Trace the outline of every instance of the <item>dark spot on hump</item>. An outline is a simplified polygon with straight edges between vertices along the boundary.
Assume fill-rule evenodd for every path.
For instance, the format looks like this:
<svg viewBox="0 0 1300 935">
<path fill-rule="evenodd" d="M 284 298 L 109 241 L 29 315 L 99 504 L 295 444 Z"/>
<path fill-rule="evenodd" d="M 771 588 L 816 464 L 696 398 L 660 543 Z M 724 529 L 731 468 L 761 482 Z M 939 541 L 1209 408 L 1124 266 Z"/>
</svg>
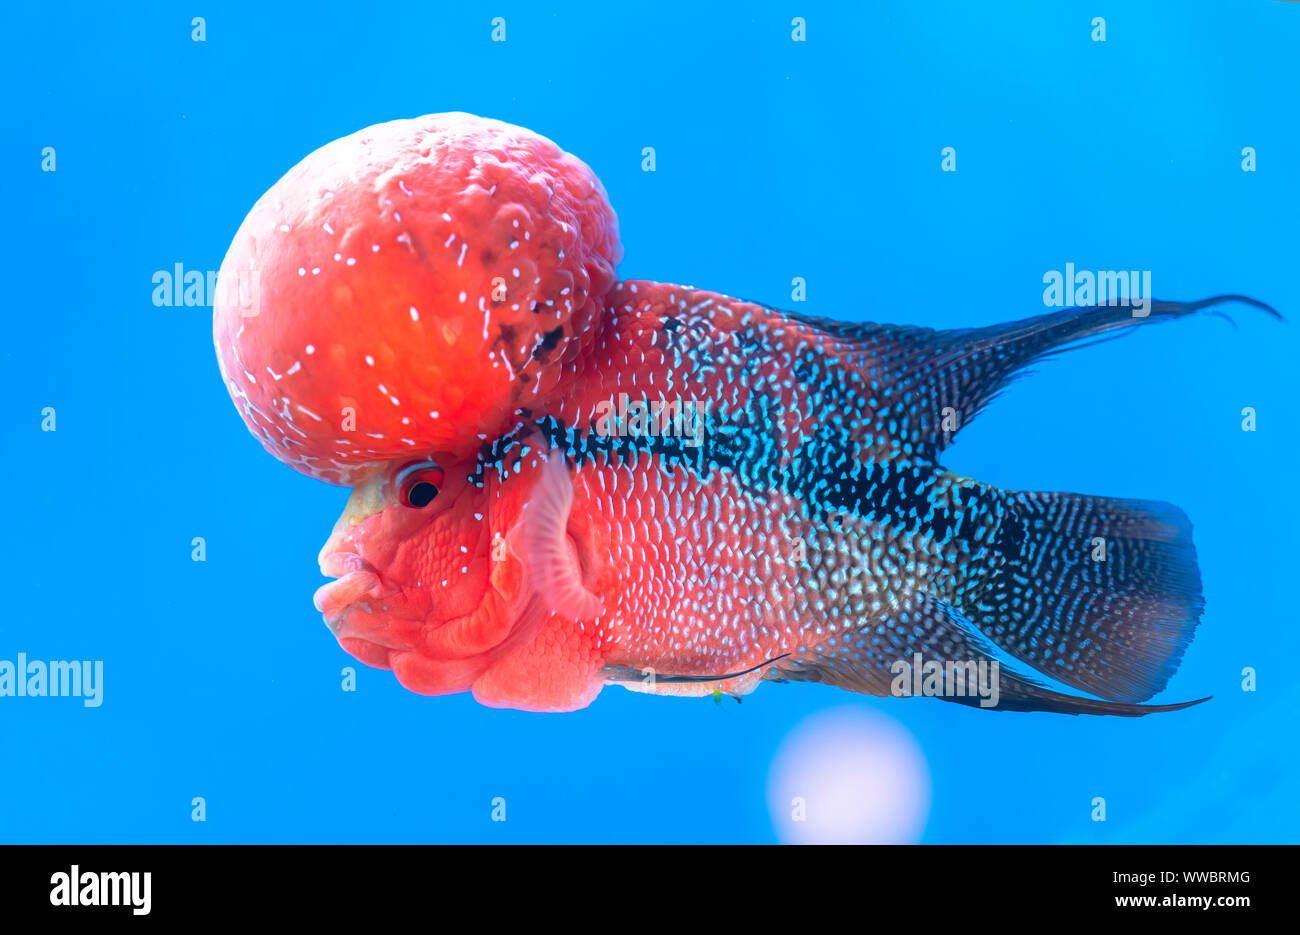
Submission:
<svg viewBox="0 0 1300 935">
<path fill-rule="evenodd" d="M 491 266 L 495 261 L 497 257 L 494 251 L 489 248 L 484 248 L 480 255 L 481 262 L 486 266 Z"/>
<path fill-rule="evenodd" d="M 665 315 L 662 320 L 662 330 L 669 332 L 675 331 L 677 329 L 681 326 L 680 320 L 674 316 L 670 315 Z"/>
<path fill-rule="evenodd" d="M 559 326 L 544 334 L 542 338 L 534 348 L 532 352 L 532 358 L 545 362 L 563 334 L 563 327 Z"/>
<path fill-rule="evenodd" d="M 516 332 L 514 326 L 503 323 L 499 327 L 499 334 L 502 342 L 508 344 L 513 344 L 516 336 Z"/>
<path fill-rule="evenodd" d="M 542 350 L 548 352 L 556 346 L 562 336 L 564 331 L 563 326 L 559 326 L 544 334 L 539 346 Z"/>
<path fill-rule="evenodd" d="M 531 311 L 535 314 L 539 314 L 541 310 L 540 303 L 534 301 Z"/>
</svg>

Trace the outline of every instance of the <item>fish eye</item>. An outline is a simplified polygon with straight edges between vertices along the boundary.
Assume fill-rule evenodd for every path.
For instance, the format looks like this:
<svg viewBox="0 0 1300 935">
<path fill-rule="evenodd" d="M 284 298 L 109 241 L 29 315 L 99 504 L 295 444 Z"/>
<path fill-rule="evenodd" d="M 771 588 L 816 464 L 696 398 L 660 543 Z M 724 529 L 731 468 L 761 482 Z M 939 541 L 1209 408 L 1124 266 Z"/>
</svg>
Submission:
<svg viewBox="0 0 1300 935">
<path fill-rule="evenodd" d="M 444 482 L 444 473 L 440 467 L 432 462 L 418 462 L 405 467 L 396 475 L 394 483 L 402 504 L 410 508 L 419 509 L 426 507 L 436 497 Z"/>
</svg>

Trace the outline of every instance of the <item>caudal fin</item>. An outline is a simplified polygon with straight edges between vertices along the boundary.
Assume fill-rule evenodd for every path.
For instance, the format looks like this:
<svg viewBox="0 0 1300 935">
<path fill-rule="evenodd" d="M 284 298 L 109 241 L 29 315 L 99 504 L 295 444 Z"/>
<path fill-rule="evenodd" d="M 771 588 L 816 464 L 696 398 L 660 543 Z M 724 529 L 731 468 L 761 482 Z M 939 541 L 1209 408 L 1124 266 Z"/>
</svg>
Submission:
<svg viewBox="0 0 1300 935">
<path fill-rule="evenodd" d="M 1164 688 L 1188 646 L 1205 604 L 1187 515 L 1171 504 L 1060 493 L 1008 492 L 1006 513 L 995 542 L 1002 562 L 963 610 L 974 625 L 1000 648 L 1057 681 L 1112 701 L 1131 703 L 1145 700 Z"/>
</svg>

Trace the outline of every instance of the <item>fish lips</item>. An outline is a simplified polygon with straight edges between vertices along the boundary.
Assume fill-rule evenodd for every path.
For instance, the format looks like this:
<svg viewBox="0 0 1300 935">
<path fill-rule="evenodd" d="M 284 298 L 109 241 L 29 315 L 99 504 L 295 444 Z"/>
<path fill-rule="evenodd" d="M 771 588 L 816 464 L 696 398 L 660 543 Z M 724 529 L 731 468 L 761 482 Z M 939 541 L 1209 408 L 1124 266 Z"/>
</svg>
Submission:
<svg viewBox="0 0 1300 935">
<path fill-rule="evenodd" d="M 324 615 L 327 624 L 337 634 L 339 626 L 350 608 L 367 597 L 376 596 L 381 581 L 375 569 L 359 555 L 353 552 L 334 552 L 322 557 L 320 563 L 322 573 L 337 579 L 318 588 L 313 597 L 314 607 Z"/>
</svg>

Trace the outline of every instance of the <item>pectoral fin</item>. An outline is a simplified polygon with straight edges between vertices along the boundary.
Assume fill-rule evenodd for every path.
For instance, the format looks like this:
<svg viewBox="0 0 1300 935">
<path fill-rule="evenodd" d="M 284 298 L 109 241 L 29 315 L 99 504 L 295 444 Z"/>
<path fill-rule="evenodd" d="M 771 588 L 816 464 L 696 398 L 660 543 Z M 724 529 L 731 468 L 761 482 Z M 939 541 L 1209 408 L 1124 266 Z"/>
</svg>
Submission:
<svg viewBox="0 0 1300 935">
<path fill-rule="evenodd" d="M 506 537 L 510 547 L 523 565 L 527 588 L 531 590 L 548 610 L 574 620 L 590 620 L 603 611 L 603 600 L 585 586 L 578 555 L 567 534 L 567 525 L 573 501 L 572 478 L 561 452 L 555 449 L 548 457 L 515 526 Z"/>
</svg>

